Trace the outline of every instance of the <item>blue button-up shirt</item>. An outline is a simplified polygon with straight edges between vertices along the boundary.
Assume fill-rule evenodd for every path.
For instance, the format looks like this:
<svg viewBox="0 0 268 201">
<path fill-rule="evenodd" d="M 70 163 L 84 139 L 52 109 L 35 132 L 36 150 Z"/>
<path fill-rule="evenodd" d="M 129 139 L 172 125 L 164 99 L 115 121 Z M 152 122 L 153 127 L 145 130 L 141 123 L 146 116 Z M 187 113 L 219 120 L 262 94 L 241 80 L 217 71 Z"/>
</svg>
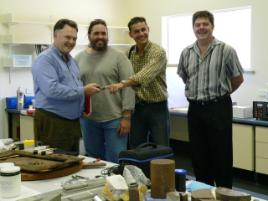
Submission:
<svg viewBox="0 0 268 201">
<path fill-rule="evenodd" d="M 83 111 L 84 101 L 84 90 L 83 85 L 80 79 L 80 71 L 78 66 L 74 59 L 69 55 L 67 61 L 56 47 L 52 47 L 47 50 L 41 53 L 36 59 L 33 63 L 32 70 L 34 84 L 34 88 L 36 103 L 36 108 L 43 109 L 49 112 L 54 113 L 64 118 L 71 119 L 76 119 L 80 117 Z"/>
</svg>

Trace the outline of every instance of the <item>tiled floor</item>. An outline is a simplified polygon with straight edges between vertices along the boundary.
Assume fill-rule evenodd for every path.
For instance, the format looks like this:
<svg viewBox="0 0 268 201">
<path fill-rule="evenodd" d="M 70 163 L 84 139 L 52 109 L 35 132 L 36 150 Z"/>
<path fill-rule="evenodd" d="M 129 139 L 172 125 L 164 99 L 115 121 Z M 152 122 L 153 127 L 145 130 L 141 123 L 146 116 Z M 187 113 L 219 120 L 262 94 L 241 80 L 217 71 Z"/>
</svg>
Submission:
<svg viewBox="0 0 268 201">
<path fill-rule="evenodd" d="M 268 200 L 268 176 L 266 175 L 255 174 L 252 172 L 234 169 L 234 173 L 233 188 L 237 190 L 246 192 L 250 194 L 255 197 L 258 197 L 263 199 Z M 176 168 L 182 168 L 187 170 L 189 176 L 194 176 L 191 161 L 189 150 L 189 149 L 186 144 L 181 144 L 179 145 L 175 142 L 171 142 L 171 145 L 175 153 Z M 179 146 L 180 148 L 177 147 Z"/>
</svg>

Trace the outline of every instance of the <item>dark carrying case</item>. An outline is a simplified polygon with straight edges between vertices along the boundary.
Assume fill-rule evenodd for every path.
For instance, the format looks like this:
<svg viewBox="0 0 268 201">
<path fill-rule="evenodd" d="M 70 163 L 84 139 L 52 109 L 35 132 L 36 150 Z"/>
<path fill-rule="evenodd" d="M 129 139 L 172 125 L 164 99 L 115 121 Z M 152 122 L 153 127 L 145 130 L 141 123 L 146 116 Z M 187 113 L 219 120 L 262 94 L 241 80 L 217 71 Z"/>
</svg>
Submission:
<svg viewBox="0 0 268 201">
<path fill-rule="evenodd" d="M 137 148 L 123 151 L 119 153 L 119 164 L 122 165 L 134 165 L 142 169 L 142 170 L 147 177 L 150 178 L 150 161 L 154 159 L 159 159 L 170 158 L 174 155 L 173 152 L 172 148 L 171 148 L 167 146 L 159 145 L 152 143 L 146 143 L 139 145 Z"/>
</svg>

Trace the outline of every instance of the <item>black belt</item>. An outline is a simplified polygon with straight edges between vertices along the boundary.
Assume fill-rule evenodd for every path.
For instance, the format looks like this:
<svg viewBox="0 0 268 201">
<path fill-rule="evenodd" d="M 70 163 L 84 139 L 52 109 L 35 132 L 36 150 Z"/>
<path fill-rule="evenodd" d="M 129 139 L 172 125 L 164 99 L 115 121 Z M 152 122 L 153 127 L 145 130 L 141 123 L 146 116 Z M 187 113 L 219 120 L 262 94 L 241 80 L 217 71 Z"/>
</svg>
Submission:
<svg viewBox="0 0 268 201">
<path fill-rule="evenodd" d="M 195 100 L 187 99 L 191 105 L 192 104 L 203 106 L 209 105 L 222 102 L 225 102 L 230 96 L 229 94 L 225 94 L 225 95 L 217 97 L 213 99 L 209 100 Z"/>
<path fill-rule="evenodd" d="M 168 101 L 154 102 L 149 102 L 143 101 L 139 101 L 135 104 L 138 105 L 148 105 L 161 104 L 166 104 L 167 102 Z"/>
</svg>

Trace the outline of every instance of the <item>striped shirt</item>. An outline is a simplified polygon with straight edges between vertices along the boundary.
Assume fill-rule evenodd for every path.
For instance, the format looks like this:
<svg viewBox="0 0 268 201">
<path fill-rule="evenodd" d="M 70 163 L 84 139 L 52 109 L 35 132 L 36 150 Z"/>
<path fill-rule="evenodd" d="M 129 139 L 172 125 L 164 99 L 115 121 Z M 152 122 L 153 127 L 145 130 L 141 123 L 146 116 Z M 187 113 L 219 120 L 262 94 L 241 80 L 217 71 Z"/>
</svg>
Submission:
<svg viewBox="0 0 268 201">
<path fill-rule="evenodd" d="M 149 41 L 144 50 L 143 55 L 139 55 L 135 47 L 130 56 L 130 60 L 133 66 L 134 71 L 135 75 L 131 76 L 130 79 L 140 84 L 140 86 L 134 88 L 136 92 L 136 102 L 143 101 L 150 103 L 160 102 L 167 100 L 167 96 L 166 73 L 166 66 L 167 62 L 165 50 L 158 45 Z"/>
<path fill-rule="evenodd" d="M 185 94 L 188 99 L 193 100 L 211 100 L 217 97 L 222 96 L 226 94 L 230 94 L 232 90 L 230 78 L 238 76 L 244 73 L 235 50 L 230 46 L 216 39 L 215 38 L 209 46 L 203 58 L 200 56 L 200 52 L 196 42 L 189 46 L 184 49 L 181 54 L 177 72 L 182 79 L 185 83 Z"/>
</svg>

